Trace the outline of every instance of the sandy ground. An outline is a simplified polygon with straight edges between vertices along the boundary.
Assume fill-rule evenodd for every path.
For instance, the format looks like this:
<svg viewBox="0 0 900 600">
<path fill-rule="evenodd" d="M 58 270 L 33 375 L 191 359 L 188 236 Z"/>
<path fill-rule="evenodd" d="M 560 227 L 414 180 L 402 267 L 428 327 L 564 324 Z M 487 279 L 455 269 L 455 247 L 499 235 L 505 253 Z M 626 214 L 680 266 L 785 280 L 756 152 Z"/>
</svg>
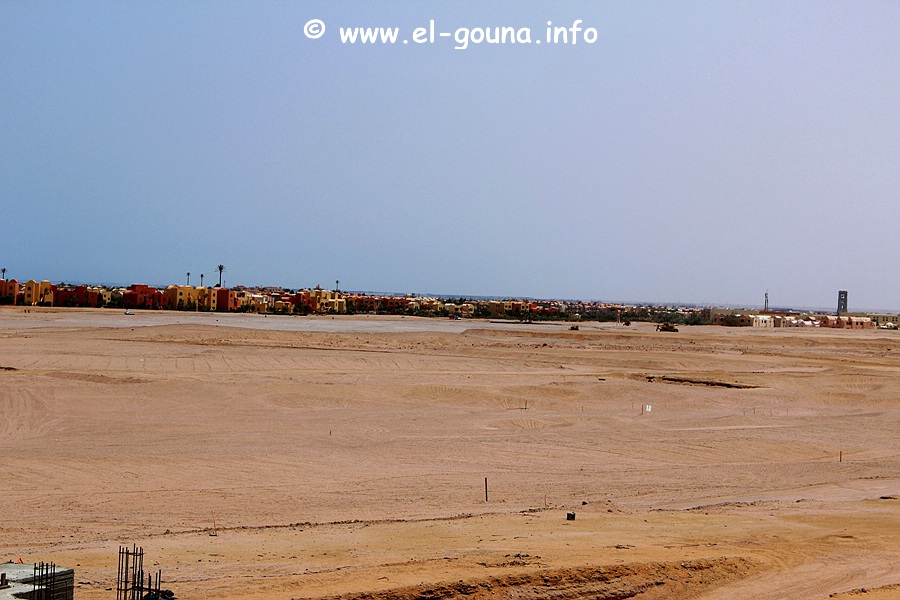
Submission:
<svg viewBox="0 0 900 600">
<path fill-rule="evenodd" d="M 163 583 L 181 598 L 735 598 L 900 598 L 900 334 L 871 332 L 686 328 L 676 334 L 657 333 L 650 327 L 537 325 L 379 317 L 308 318 L 107 311 L 3 308 L 0 319 L 0 560 L 51 561 L 76 570 L 76 599 L 114 598 L 118 545 L 144 547 L 146 571 L 162 569 Z"/>
</svg>

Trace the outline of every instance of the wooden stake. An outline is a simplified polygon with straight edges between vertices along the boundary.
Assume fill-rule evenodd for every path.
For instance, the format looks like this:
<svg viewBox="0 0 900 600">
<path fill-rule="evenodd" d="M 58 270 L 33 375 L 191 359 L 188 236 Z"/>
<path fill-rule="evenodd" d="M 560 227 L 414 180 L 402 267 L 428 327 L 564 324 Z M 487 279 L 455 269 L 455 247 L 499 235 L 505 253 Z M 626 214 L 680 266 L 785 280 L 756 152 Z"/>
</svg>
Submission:
<svg viewBox="0 0 900 600">
<path fill-rule="evenodd" d="M 489 500 L 488 499 L 488 479 L 486 476 L 484 481 L 485 489 L 485 500 L 486 504 Z"/>
<path fill-rule="evenodd" d="M 212 512 L 213 530 L 214 531 L 209 534 L 212 536 L 217 536 L 217 528 L 215 518 L 215 514 L 213 510 Z"/>
<path fill-rule="evenodd" d="M 839 454 L 839 462 L 842 462 L 842 451 L 840 451 Z"/>
</svg>

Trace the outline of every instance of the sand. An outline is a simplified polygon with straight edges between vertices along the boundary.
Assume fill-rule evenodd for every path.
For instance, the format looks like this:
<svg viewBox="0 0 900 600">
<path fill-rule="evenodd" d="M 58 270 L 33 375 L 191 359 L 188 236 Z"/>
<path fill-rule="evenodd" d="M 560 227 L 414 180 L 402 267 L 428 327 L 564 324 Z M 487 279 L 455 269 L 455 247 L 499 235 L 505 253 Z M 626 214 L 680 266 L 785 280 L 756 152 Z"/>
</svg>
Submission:
<svg viewBox="0 0 900 600">
<path fill-rule="evenodd" d="M 0 560 L 51 561 L 76 570 L 76 599 L 114 598 L 118 546 L 142 546 L 147 569 L 162 569 L 163 586 L 183 598 L 751 598 L 897 598 L 900 591 L 900 334 L 891 331 L 771 330 L 686 327 L 676 334 L 655 332 L 647 323 L 627 328 L 586 323 L 573 332 L 564 324 L 533 325 L 370 316 L 318 318 L 76 310 L 4 308 L 0 318 Z"/>
</svg>

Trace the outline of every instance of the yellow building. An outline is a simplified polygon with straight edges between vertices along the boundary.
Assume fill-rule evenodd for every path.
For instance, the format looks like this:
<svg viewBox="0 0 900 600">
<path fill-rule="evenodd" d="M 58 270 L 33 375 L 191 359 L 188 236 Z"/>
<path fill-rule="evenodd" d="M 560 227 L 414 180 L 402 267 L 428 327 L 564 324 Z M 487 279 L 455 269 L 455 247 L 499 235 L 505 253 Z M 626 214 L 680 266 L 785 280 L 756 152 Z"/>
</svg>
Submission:
<svg viewBox="0 0 900 600">
<path fill-rule="evenodd" d="M 105 288 L 99 287 L 88 287 L 88 291 L 97 293 L 99 300 L 100 304 L 105 305 L 109 303 L 112 299 L 113 291 Z"/>
<path fill-rule="evenodd" d="M 274 313 L 289 314 L 294 311 L 294 304 L 288 301 L 281 300 L 277 300 L 274 304 Z"/>
<path fill-rule="evenodd" d="M 31 306 L 42 304 L 53 304 L 53 287 L 51 283 L 46 280 L 39 282 L 32 280 L 28 280 L 24 285 L 24 304 Z"/>
<path fill-rule="evenodd" d="M 444 306 L 450 316 L 458 315 L 462 317 L 471 317 L 474 313 L 476 308 L 474 304 L 468 303 L 459 304 L 451 303 L 446 303 Z"/>
<path fill-rule="evenodd" d="M 336 291 L 326 290 L 317 288 L 312 290 L 305 290 L 301 292 L 309 298 L 309 304 L 311 312 L 322 313 L 330 312 L 341 313 L 346 313 L 346 301 L 341 293 Z"/>
<path fill-rule="evenodd" d="M 24 296 L 23 304 L 27 306 L 36 304 L 36 298 L 39 296 L 37 291 L 39 284 L 33 280 L 27 280 L 22 287 Z"/>
<path fill-rule="evenodd" d="M 197 300 L 197 309 L 206 311 L 215 310 L 216 299 L 214 294 L 210 288 L 204 286 L 196 288 Z"/>
<path fill-rule="evenodd" d="M 270 306 L 270 297 L 263 294 L 251 294 L 249 306 L 251 311 L 259 313 L 265 313 L 269 312 Z"/>
<path fill-rule="evenodd" d="M 428 311 L 437 312 L 443 309 L 444 305 L 443 301 L 437 298 L 424 297 L 418 299 L 418 303 L 423 311 Z"/>
<path fill-rule="evenodd" d="M 192 286 L 169 285 L 165 290 L 165 294 L 169 300 L 169 306 L 171 309 L 186 310 L 194 310 L 198 308 L 198 304 L 203 298 L 200 290 L 208 290 L 208 288 L 196 288 Z"/>
<path fill-rule="evenodd" d="M 487 311 L 491 317 L 497 317 L 502 316 L 510 311 L 506 302 L 491 300 L 491 301 L 480 302 L 479 306 Z"/>
</svg>

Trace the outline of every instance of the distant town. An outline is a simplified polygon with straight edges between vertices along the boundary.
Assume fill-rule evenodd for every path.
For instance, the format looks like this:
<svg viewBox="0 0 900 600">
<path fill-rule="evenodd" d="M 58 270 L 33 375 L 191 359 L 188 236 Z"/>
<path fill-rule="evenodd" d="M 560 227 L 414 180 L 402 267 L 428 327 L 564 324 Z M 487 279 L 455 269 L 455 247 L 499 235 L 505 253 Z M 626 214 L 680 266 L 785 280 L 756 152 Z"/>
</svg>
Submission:
<svg viewBox="0 0 900 600">
<path fill-rule="evenodd" d="M 831 314 L 769 309 L 767 296 L 764 310 L 639 305 L 599 302 L 522 299 L 484 299 L 422 296 L 414 294 L 384 295 L 340 291 L 337 281 L 334 290 L 317 287 L 297 290 L 274 287 L 225 287 L 220 283 L 223 268 L 220 264 L 218 283 L 210 287 L 205 285 L 191 286 L 188 272 L 185 285 L 152 286 L 144 284 L 134 284 L 124 287 L 54 284 L 47 280 L 29 280 L 23 283 L 5 277 L 6 268 L 0 281 L 0 304 L 28 307 L 71 307 L 123 309 L 128 312 L 136 310 L 162 310 L 300 315 L 379 314 L 451 318 L 481 318 L 538 321 L 550 320 L 616 322 L 628 327 L 633 320 L 678 325 L 715 325 L 735 327 L 822 327 L 846 329 L 899 329 L 900 315 L 887 313 L 852 313 L 847 310 L 847 291 L 839 291 L 837 310 Z"/>
</svg>

